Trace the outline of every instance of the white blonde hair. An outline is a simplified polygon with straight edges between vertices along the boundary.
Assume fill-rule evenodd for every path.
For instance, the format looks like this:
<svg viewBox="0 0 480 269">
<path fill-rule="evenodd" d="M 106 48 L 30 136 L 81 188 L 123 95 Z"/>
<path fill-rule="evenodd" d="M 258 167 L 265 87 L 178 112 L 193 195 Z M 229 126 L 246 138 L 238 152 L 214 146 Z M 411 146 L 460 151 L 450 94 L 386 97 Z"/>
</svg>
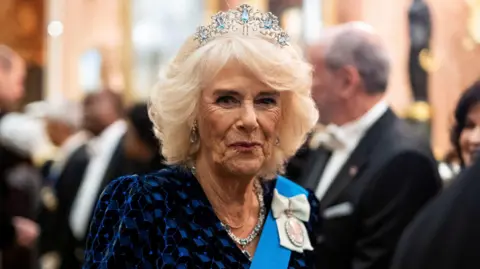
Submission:
<svg viewBox="0 0 480 269">
<path fill-rule="evenodd" d="M 294 154 L 304 141 L 307 134 L 318 120 L 318 113 L 311 97 L 312 70 L 311 65 L 304 60 L 300 52 L 291 46 L 280 47 L 268 41 L 259 35 L 244 35 L 237 33 L 230 33 L 216 38 L 199 48 L 196 41 L 188 39 L 174 59 L 166 68 L 162 74 L 151 95 L 149 110 L 150 117 L 154 124 L 154 130 L 157 137 L 162 143 L 161 151 L 168 164 L 181 164 L 188 165 L 199 149 L 199 143 L 190 143 L 190 137 L 193 123 L 198 113 L 198 103 L 201 92 L 228 63 L 234 60 L 250 71 L 259 80 L 275 90 L 282 92 L 281 118 L 277 130 L 280 143 L 275 148 L 271 157 L 265 163 L 260 173 L 264 176 L 276 174 L 283 171 L 284 163 Z"/>
</svg>

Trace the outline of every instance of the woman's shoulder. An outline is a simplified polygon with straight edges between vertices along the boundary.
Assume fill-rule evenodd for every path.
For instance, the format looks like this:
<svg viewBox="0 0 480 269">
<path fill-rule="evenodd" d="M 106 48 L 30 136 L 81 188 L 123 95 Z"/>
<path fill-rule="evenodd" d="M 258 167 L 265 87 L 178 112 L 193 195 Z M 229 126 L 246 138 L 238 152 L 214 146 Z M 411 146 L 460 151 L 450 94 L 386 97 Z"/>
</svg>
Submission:
<svg viewBox="0 0 480 269">
<path fill-rule="evenodd" d="M 147 174 L 141 175 L 136 174 L 123 176 L 116 179 L 111 182 L 102 193 L 102 199 L 109 199 L 118 198 L 117 196 L 129 197 L 141 195 L 146 196 L 152 196 L 156 200 L 165 200 L 169 195 L 164 195 L 176 189 L 180 186 L 187 183 L 188 173 L 182 167 L 170 167 Z"/>
</svg>

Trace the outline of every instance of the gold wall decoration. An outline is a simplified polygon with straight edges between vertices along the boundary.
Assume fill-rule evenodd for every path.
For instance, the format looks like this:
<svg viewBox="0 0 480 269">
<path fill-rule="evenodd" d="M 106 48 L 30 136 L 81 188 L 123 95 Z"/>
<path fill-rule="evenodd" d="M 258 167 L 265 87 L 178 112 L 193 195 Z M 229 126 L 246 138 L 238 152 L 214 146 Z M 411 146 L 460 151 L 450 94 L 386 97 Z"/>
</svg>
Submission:
<svg viewBox="0 0 480 269">
<path fill-rule="evenodd" d="M 34 33 L 37 29 L 37 23 L 39 22 L 38 17 L 37 11 L 35 10 L 35 6 L 34 6 L 27 2 L 22 2 L 24 3 L 19 4 L 17 8 L 17 12 L 16 14 L 17 20 L 19 24 L 19 34 L 23 36 L 28 36 Z"/>
<path fill-rule="evenodd" d="M 423 49 L 419 54 L 419 61 L 420 65 L 426 72 L 431 73 L 437 71 L 440 67 L 440 63 L 438 59 L 439 58 L 434 57 L 433 52 L 429 49 Z"/>
<path fill-rule="evenodd" d="M 33 62 L 39 65 L 43 65 L 44 27 L 44 0 L 0 0 L 0 42 L 10 46 L 29 62 Z"/>
<path fill-rule="evenodd" d="M 422 101 L 419 101 L 414 103 L 409 107 L 405 113 L 404 117 L 408 119 L 411 119 L 420 122 L 427 122 L 431 119 L 432 115 L 432 113 L 430 105 L 426 102 Z"/>
</svg>

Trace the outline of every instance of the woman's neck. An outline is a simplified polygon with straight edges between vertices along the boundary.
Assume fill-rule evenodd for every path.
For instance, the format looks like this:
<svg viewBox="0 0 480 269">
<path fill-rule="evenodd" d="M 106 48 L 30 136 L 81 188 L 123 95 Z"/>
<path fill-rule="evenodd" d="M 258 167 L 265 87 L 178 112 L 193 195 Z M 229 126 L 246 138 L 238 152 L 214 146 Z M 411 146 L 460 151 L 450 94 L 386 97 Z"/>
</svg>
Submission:
<svg viewBox="0 0 480 269">
<path fill-rule="evenodd" d="M 258 213 L 259 204 L 255 194 L 254 183 L 254 178 L 248 179 L 236 177 L 230 174 L 216 172 L 205 163 L 197 162 L 196 171 L 196 176 L 215 212 L 221 221 L 233 227 L 238 226 L 243 226 L 251 216 L 256 216 Z"/>
</svg>

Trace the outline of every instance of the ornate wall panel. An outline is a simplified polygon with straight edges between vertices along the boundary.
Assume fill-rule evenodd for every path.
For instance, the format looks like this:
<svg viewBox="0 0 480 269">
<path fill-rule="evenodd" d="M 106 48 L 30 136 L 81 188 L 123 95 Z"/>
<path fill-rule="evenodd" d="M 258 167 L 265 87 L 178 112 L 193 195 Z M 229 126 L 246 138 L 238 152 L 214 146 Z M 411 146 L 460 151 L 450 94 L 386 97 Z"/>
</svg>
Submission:
<svg viewBox="0 0 480 269">
<path fill-rule="evenodd" d="M 26 60 L 28 65 L 26 81 L 26 95 L 23 101 L 26 103 L 40 99 L 42 96 L 42 80 L 44 57 L 43 53 L 44 43 L 44 30 L 43 26 L 44 16 L 44 0 L 0 0 L 0 43 L 4 43 L 11 47 L 21 55 Z"/>
</svg>

